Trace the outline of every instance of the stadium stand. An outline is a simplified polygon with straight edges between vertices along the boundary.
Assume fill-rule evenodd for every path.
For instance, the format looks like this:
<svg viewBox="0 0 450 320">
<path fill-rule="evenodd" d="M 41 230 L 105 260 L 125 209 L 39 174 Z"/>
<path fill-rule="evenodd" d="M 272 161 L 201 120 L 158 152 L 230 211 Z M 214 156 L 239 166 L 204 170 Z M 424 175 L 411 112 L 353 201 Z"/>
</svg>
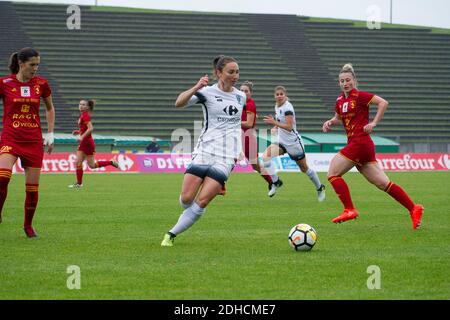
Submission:
<svg viewBox="0 0 450 320">
<path fill-rule="evenodd" d="M 0 76 L 4 76 L 9 74 L 9 71 L 7 67 L 11 53 L 16 51 L 21 48 L 29 46 L 33 46 L 33 40 L 28 36 L 23 27 L 21 19 L 11 2 L 1 2 L 0 7 Z M 59 90 L 58 83 L 48 71 L 47 61 L 44 59 L 40 65 L 40 74 L 46 77 L 52 85 L 52 93 L 53 99 L 56 105 L 61 105 L 63 101 Z M 58 108 L 58 120 L 55 125 L 55 130 L 60 131 L 64 130 L 70 125 L 70 110 L 66 108 Z M 1 104 L 0 109 L 4 108 Z"/>
<path fill-rule="evenodd" d="M 444 146 L 450 142 L 450 34 L 433 33 L 431 29 L 410 27 L 404 28 L 386 26 L 378 30 L 370 30 L 365 26 L 346 23 L 315 22 L 308 18 L 298 17 L 299 21 L 303 25 L 309 40 L 314 46 L 321 60 L 332 74 L 337 74 L 340 65 L 346 61 L 353 61 L 359 80 L 361 89 L 375 92 L 390 101 L 390 106 L 381 126 L 377 130 L 377 134 L 396 139 L 399 143 L 423 143 L 432 142 L 436 145 L 441 141 Z"/>
<path fill-rule="evenodd" d="M 55 103 L 57 110 L 57 133 L 69 133 L 75 125 L 78 114 L 78 101 L 82 98 L 92 98 L 98 100 L 94 115 L 95 133 L 102 135 L 151 136 L 170 141 L 172 131 L 177 128 L 194 129 L 194 122 L 202 119 L 201 108 L 174 109 L 173 105 L 178 93 L 193 85 L 203 73 L 211 74 L 210 61 L 218 54 L 232 55 L 240 62 L 241 80 L 252 80 L 255 85 L 255 98 L 258 108 L 258 126 L 263 129 L 262 115 L 273 112 L 273 88 L 277 85 L 285 85 L 297 112 L 298 129 L 305 133 L 319 133 L 324 120 L 332 116 L 334 101 L 338 93 L 337 76 L 340 66 L 347 62 L 353 62 L 360 82 L 360 89 L 374 92 L 390 100 L 390 106 L 381 125 L 377 129 L 377 134 L 394 139 L 402 145 L 437 143 L 441 148 L 450 146 L 450 34 L 440 34 L 426 28 L 384 26 L 379 30 L 369 30 L 359 23 L 313 19 L 291 15 L 273 15 L 170 12 L 81 6 L 81 29 L 67 29 L 67 5 L 53 5 L 0 2 L 0 38 L 3 44 L 0 53 L 4 62 L 0 67 L 1 74 L 6 74 L 6 59 L 12 51 L 30 44 L 41 52 L 43 64 L 41 74 L 49 79 L 55 93 Z"/>
</svg>

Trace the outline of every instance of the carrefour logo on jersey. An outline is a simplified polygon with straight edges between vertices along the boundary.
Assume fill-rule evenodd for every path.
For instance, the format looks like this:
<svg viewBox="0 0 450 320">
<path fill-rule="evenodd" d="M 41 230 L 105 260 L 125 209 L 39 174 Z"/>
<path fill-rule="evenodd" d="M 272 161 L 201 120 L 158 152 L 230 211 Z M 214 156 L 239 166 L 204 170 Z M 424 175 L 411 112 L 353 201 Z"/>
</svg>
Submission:
<svg viewBox="0 0 450 320">
<path fill-rule="evenodd" d="M 223 110 L 225 113 L 231 116 L 232 116 L 238 113 L 239 110 L 237 109 L 238 108 L 232 105 L 230 105 L 226 107 Z"/>
</svg>

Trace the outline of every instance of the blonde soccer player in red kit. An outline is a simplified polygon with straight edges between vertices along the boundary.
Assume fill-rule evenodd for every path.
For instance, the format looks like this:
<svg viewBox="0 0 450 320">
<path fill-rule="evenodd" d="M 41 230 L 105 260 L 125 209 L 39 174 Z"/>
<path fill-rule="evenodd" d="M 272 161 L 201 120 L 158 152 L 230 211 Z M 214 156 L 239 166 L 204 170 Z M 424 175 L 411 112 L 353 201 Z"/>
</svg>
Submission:
<svg viewBox="0 0 450 320">
<path fill-rule="evenodd" d="M 381 120 L 388 105 L 387 101 L 374 94 L 358 90 L 355 72 L 351 64 L 345 64 L 339 74 L 339 85 L 342 91 L 336 101 L 334 117 L 324 122 L 323 127 L 323 132 L 329 132 L 332 126 L 342 122 L 346 131 L 348 140 L 347 144 L 331 161 L 328 173 L 328 179 L 345 208 L 340 215 L 332 220 L 336 224 L 357 218 L 359 214 L 353 204 L 348 187 L 342 176 L 355 166 L 358 170 L 368 181 L 387 193 L 407 209 L 411 218 L 414 231 L 420 226 L 424 209 L 422 205 L 414 203 L 405 191 L 398 185 L 392 182 L 377 163 L 375 156 L 375 147 L 370 135 Z M 377 112 L 373 120 L 369 122 L 369 107 L 372 103 L 377 105 Z"/>
</svg>

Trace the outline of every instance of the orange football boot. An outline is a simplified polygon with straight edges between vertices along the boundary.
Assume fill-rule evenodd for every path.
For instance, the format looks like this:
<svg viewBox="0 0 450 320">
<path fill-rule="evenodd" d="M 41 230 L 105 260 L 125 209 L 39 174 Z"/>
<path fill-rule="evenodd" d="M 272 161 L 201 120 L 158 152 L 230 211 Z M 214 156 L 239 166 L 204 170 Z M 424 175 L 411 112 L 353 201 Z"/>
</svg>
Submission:
<svg viewBox="0 0 450 320">
<path fill-rule="evenodd" d="M 413 229 L 415 230 L 420 227 L 424 208 L 422 205 L 418 204 L 416 204 L 413 208 L 413 209 L 410 213 L 411 218 L 413 223 Z"/>
<path fill-rule="evenodd" d="M 356 219 L 359 215 L 356 209 L 344 209 L 344 211 L 337 217 L 332 220 L 332 222 L 337 223 L 341 223 L 350 220 Z"/>
</svg>

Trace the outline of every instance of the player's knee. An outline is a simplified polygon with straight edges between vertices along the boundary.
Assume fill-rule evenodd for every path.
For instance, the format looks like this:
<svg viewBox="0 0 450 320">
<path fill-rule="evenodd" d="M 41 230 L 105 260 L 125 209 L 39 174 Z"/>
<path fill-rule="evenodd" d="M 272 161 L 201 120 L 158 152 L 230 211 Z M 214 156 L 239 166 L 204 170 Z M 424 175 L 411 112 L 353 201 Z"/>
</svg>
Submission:
<svg viewBox="0 0 450 320">
<path fill-rule="evenodd" d="M 343 175 L 342 171 L 331 166 L 330 167 L 327 173 L 327 177 L 328 181 L 329 179 L 337 176 L 341 176 Z"/>
<path fill-rule="evenodd" d="M 309 167 L 305 164 L 299 164 L 299 165 L 301 172 L 306 173 L 307 173 L 307 172 L 309 169 Z"/>
<path fill-rule="evenodd" d="M 327 176 L 327 180 L 331 182 L 331 180 L 334 180 L 336 178 L 342 178 L 341 175 L 328 172 Z"/>
<path fill-rule="evenodd" d="M 179 200 L 179 202 L 183 209 L 185 209 L 189 208 L 192 204 L 192 199 L 189 201 L 185 201 L 187 200 L 183 198 L 182 195 L 180 195 Z"/>
<path fill-rule="evenodd" d="M 179 199 L 180 203 L 184 208 L 184 205 L 190 206 L 192 203 L 194 199 L 194 196 L 191 195 L 186 193 L 181 193 Z"/>
</svg>

